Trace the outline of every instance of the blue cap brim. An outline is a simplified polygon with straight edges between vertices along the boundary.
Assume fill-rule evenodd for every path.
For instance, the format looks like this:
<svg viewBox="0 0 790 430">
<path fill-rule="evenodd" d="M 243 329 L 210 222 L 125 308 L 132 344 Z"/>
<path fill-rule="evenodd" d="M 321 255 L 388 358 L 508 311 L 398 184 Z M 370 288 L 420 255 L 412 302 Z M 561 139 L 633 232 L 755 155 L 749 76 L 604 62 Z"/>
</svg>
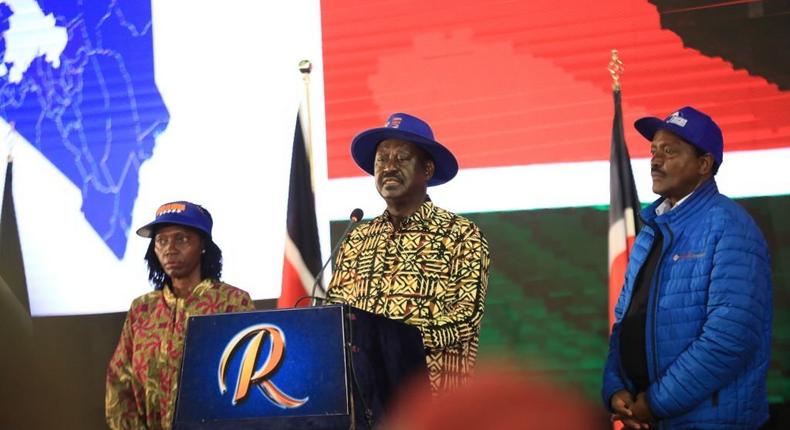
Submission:
<svg viewBox="0 0 790 430">
<path fill-rule="evenodd" d="M 645 117 L 635 121 L 634 126 L 641 135 L 645 137 L 648 141 L 652 141 L 658 130 L 666 130 L 678 136 L 688 143 L 703 150 L 695 141 L 693 137 L 688 135 L 688 131 L 684 128 L 668 122 L 656 117 Z"/>
<path fill-rule="evenodd" d="M 154 221 L 138 229 L 135 233 L 139 236 L 147 238 L 151 238 L 154 236 L 157 226 L 164 224 L 171 225 L 179 225 L 189 227 L 205 234 L 207 238 L 211 238 L 211 233 L 206 230 L 204 226 L 190 220 L 185 220 L 184 217 L 177 214 L 166 214 L 159 217 Z"/>
<path fill-rule="evenodd" d="M 362 132 L 353 139 L 351 147 L 352 156 L 357 165 L 370 175 L 374 175 L 374 162 L 376 150 L 379 143 L 388 139 L 397 139 L 411 142 L 425 151 L 432 157 L 436 170 L 426 186 L 434 186 L 446 183 L 455 177 L 458 171 L 458 163 L 455 157 L 449 150 L 439 143 L 416 134 L 392 128 L 377 128 Z"/>
</svg>

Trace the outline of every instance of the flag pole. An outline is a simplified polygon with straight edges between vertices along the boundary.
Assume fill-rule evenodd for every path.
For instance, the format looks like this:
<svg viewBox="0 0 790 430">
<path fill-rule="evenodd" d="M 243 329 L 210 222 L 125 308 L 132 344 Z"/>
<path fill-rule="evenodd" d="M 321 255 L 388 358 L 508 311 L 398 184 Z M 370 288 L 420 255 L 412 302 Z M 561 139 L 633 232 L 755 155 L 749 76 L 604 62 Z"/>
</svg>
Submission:
<svg viewBox="0 0 790 430">
<path fill-rule="evenodd" d="M 610 232 L 608 241 L 609 253 L 608 269 L 609 273 L 608 310 L 608 326 L 611 331 L 615 319 L 614 310 L 619 293 L 625 269 L 625 262 L 613 262 L 614 254 L 620 254 L 620 247 L 626 243 L 619 243 L 613 246 L 612 240 L 627 242 L 627 236 L 613 238 L 612 232 L 613 226 L 613 220 L 612 211 L 615 210 L 612 194 L 614 191 L 612 186 L 613 176 L 617 177 L 618 188 L 623 187 L 618 178 L 622 176 L 619 168 L 616 175 L 612 171 L 612 163 L 618 163 L 620 157 L 615 157 L 616 146 L 620 144 L 617 137 L 622 135 L 622 122 L 620 102 L 620 78 L 624 71 L 624 66 L 616 49 L 612 49 L 607 69 L 611 75 L 614 101 L 615 115 L 612 138 L 612 154 L 610 154 L 610 205 L 609 212 Z M 622 422 L 613 421 L 612 430 L 619 430 L 623 428 Z M 625 249 L 626 256 L 628 251 Z M 622 203 L 621 199 L 617 200 Z"/>
<path fill-rule="evenodd" d="M 300 61 L 298 66 L 301 73 L 304 85 L 305 112 L 303 128 L 306 132 L 306 146 L 308 161 L 311 174 L 313 171 L 312 130 L 311 100 L 310 87 L 310 76 L 312 69 L 312 64 L 310 60 L 305 59 Z"/>
<path fill-rule="evenodd" d="M 620 146 L 624 144 L 623 140 L 620 96 L 621 86 L 620 80 L 624 70 L 624 65 L 619 56 L 618 50 L 612 48 L 607 69 L 611 75 L 615 115 L 612 134 L 612 145 L 610 159 L 610 230 L 614 228 L 619 231 L 615 239 L 609 234 L 609 242 L 614 239 L 618 242 L 614 249 L 612 243 L 609 243 L 609 289 L 608 312 L 609 325 L 610 331 L 615 319 L 614 310 L 618 297 L 624 271 L 624 262 L 616 263 L 612 260 L 623 251 L 625 251 L 626 259 L 629 251 L 627 245 L 627 227 L 615 225 L 612 214 L 613 209 L 616 213 L 614 218 L 623 218 L 623 224 L 629 222 L 622 212 L 623 208 L 622 190 L 623 186 L 622 181 L 621 151 Z M 613 195 L 617 195 L 616 206 Z M 625 246 L 624 250 L 619 248 Z M 614 181 L 617 185 L 613 186 Z"/>
<path fill-rule="evenodd" d="M 310 78 L 312 70 L 312 63 L 309 59 L 304 59 L 299 62 L 299 70 L 302 75 L 304 86 L 305 111 L 303 127 L 305 131 L 305 147 L 307 158 L 308 168 L 310 175 L 310 186 L 313 191 L 313 197 L 315 200 L 315 176 L 313 166 L 312 133 L 312 112 L 311 105 Z M 315 287 L 320 284 L 321 286 L 320 290 L 323 290 L 322 280 L 316 279 L 313 286 L 312 291 L 308 291 L 309 295 L 314 295 Z M 316 298 L 312 297 L 310 306 L 316 306 Z M 316 276 L 321 275 L 320 270 Z"/>
<path fill-rule="evenodd" d="M 621 103 L 621 80 L 624 70 L 624 66 L 617 50 L 612 50 L 608 69 L 612 78 L 614 113 L 610 154 L 610 197 L 609 220 L 610 227 L 608 239 L 609 255 L 609 322 L 610 329 L 615 319 L 614 310 L 623 283 L 631 248 L 640 227 L 639 212 L 641 206 L 636 188 L 623 129 L 623 117 Z"/>
<path fill-rule="evenodd" d="M 321 258 L 315 211 L 315 189 L 311 163 L 312 151 L 310 143 L 311 131 L 309 81 L 312 68 L 310 61 L 304 60 L 299 63 L 299 69 L 302 74 L 304 83 L 305 98 L 299 105 L 294 133 L 288 194 L 286 225 L 285 257 L 283 261 L 283 275 L 281 293 L 277 303 L 278 308 L 299 306 L 303 298 L 311 296 L 311 287 L 316 284 L 316 278 L 320 272 Z"/>
</svg>

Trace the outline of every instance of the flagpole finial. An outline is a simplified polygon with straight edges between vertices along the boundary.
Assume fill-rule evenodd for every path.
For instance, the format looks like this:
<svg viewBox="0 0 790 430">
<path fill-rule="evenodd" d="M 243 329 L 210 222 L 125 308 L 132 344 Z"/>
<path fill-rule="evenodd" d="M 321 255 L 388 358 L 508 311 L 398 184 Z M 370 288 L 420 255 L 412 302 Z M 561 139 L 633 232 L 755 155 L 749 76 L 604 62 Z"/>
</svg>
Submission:
<svg viewBox="0 0 790 430">
<path fill-rule="evenodd" d="M 613 83 L 612 86 L 613 90 L 618 91 L 620 90 L 620 79 L 624 71 L 624 67 L 623 63 L 620 58 L 617 50 L 613 49 L 611 52 L 611 58 L 608 64 L 608 70 L 612 78 Z"/>
<path fill-rule="evenodd" d="M 310 60 L 304 59 L 299 62 L 299 69 L 302 74 L 306 74 L 308 75 L 311 73 L 312 69 L 312 64 Z"/>
<path fill-rule="evenodd" d="M 312 69 L 312 64 L 310 60 L 304 59 L 299 62 L 298 67 L 301 74 L 306 87 L 308 87 L 310 82 L 310 76 Z"/>
</svg>

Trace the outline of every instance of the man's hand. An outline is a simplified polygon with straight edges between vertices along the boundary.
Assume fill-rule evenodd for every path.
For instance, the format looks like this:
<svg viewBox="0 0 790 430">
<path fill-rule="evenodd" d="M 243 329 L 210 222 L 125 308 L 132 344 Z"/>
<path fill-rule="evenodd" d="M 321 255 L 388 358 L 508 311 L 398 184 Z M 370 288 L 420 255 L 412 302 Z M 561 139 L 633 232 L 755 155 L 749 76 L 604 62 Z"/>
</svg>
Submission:
<svg viewBox="0 0 790 430">
<path fill-rule="evenodd" d="M 610 417 L 612 421 L 622 421 L 625 427 L 631 429 L 649 429 L 650 425 L 637 419 L 633 409 L 636 403 L 636 401 L 629 391 L 625 390 L 621 390 L 614 394 L 611 399 L 610 404 L 611 408 L 614 412 Z"/>
<path fill-rule="evenodd" d="M 654 416 L 651 411 L 644 392 L 638 394 L 635 403 L 631 406 L 631 410 L 633 413 L 633 417 L 638 420 L 642 422 L 649 423 L 656 421 Z"/>
</svg>

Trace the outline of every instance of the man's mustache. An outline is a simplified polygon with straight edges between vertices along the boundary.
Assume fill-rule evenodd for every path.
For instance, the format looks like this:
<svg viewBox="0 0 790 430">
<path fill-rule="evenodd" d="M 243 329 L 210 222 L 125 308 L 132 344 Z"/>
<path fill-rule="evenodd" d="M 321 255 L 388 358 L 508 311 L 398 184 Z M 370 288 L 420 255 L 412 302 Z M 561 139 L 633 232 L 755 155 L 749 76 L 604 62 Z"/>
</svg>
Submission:
<svg viewBox="0 0 790 430">
<path fill-rule="evenodd" d="M 400 182 L 404 182 L 401 176 L 397 173 L 387 173 L 382 175 L 379 182 L 383 182 L 387 179 L 391 178 L 396 180 Z"/>
</svg>

